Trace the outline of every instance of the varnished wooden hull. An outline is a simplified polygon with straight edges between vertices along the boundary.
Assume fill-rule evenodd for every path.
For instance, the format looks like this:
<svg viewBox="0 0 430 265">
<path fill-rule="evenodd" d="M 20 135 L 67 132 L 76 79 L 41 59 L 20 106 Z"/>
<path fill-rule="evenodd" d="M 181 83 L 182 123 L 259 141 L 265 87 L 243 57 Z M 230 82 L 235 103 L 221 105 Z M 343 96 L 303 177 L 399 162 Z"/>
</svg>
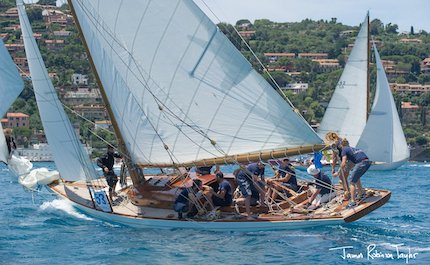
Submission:
<svg viewBox="0 0 430 265">
<path fill-rule="evenodd" d="M 148 207 L 136 207 L 136 212 L 127 212 L 120 208 L 114 208 L 115 213 L 109 213 L 98 210 L 93 207 L 91 200 L 75 194 L 72 189 L 66 188 L 64 184 L 50 184 L 50 189 L 62 198 L 71 201 L 76 208 L 92 217 L 110 222 L 141 228 L 171 229 L 172 228 L 197 229 L 221 231 L 251 231 L 300 229 L 318 226 L 337 225 L 354 221 L 377 209 L 386 203 L 391 196 L 391 192 L 387 191 L 377 191 L 380 195 L 372 197 L 369 201 L 353 209 L 342 210 L 341 214 L 326 216 L 319 214 L 304 214 L 293 217 L 264 214 L 259 215 L 255 220 L 249 221 L 244 218 L 226 220 L 222 219 L 211 221 L 197 219 L 193 220 L 178 220 L 175 213 L 170 209 L 156 209 Z M 343 205 L 337 207 L 344 209 Z M 136 214 L 139 210 L 142 214 Z M 130 204 L 127 209 L 134 205 Z M 154 211 L 153 215 L 150 211 Z"/>
</svg>

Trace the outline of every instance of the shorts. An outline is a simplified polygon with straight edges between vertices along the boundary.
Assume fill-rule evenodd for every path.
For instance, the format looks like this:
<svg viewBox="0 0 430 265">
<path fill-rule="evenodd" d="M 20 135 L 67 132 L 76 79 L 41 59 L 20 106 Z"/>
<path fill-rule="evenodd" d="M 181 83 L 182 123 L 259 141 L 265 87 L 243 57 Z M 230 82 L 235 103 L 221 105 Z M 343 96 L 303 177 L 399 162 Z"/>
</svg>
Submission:
<svg viewBox="0 0 430 265">
<path fill-rule="evenodd" d="M 282 186 L 286 187 L 296 192 L 300 189 L 298 187 L 297 185 L 293 185 L 288 183 L 282 183 Z"/>
<path fill-rule="evenodd" d="M 182 203 L 180 202 L 178 202 L 174 204 L 174 210 L 179 213 L 189 212 L 189 208 L 188 204 Z"/>
<path fill-rule="evenodd" d="M 113 187 L 114 187 L 118 180 L 118 178 L 114 173 L 112 174 L 113 173 L 109 173 L 105 175 L 107 183 L 109 187 L 109 191 L 112 191 Z"/>
<path fill-rule="evenodd" d="M 351 183 L 356 183 L 364 173 L 368 170 L 371 165 L 371 161 L 367 160 L 365 160 L 356 164 L 352 170 L 351 175 Z"/>
<path fill-rule="evenodd" d="M 336 192 L 330 192 L 332 193 L 323 194 L 325 195 L 318 194 L 314 200 L 313 200 L 311 204 L 318 207 L 320 204 L 329 202 L 332 199 L 336 197 Z"/>
<path fill-rule="evenodd" d="M 224 199 L 214 196 L 212 196 L 212 199 L 214 206 L 229 206 L 233 203 L 230 201 L 230 202 Z"/>
<path fill-rule="evenodd" d="M 243 177 L 238 177 L 237 180 L 239 188 L 241 192 L 244 197 L 250 196 L 253 194 L 252 190 L 255 189 L 250 182 L 251 181 Z"/>
</svg>

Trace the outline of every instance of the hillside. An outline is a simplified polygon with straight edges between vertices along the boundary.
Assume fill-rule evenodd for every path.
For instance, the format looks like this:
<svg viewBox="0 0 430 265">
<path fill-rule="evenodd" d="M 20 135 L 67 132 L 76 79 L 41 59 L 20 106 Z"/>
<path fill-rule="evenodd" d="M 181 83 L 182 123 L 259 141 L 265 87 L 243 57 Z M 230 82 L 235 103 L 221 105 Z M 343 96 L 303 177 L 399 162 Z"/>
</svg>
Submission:
<svg viewBox="0 0 430 265">
<path fill-rule="evenodd" d="M 252 22 L 243 18 L 234 25 L 279 86 L 284 87 L 294 84 L 306 84 L 301 91 L 284 90 L 286 95 L 301 112 L 308 122 L 317 125 L 323 115 L 354 41 L 359 25 L 353 27 L 341 24 L 334 19 L 330 21 L 315 21 L 307 19 L 297 23 L 276 23 L 265 19 Z M 33 5 L 26 8 L 46 64 L 61 98 L 84 87 L 89 91 L 97 89 L 83 46 L 66 5 L 60 7 Z M 414 32 L 412 27 L 410 32 L 399 34 L 396 25 L 391 23 L 383 24 L 378 18 L 371 21 L 371 32 L 378 46 L 388 74 L 390 83 L 425 86 L 430 84 L 430 60 L 428 72 L 423 62 L 430 56 L 430 34 L 424 31 Z M 407 138 L 410 144 L 426 145 L 429 139 L 428 108 L 430 100 L 430 92 L 425 93 L 404 91 L 395 93 L 394 94 Z M 15 1 L 3 0 L 0 4 L 0 13 L 9 15 L 0 16 L 0 25 L 5 43 L 17 46 L 11 53 L 16 62 L 21 62 L 25 55 L 24 51 L 18 45 L 22 43 L 19 23 L 12 10 Z M 9 111 L 14 112 L 22 112 L 30 115 L 30 128 L 17 128 L 14 133 L 23 135 L 22 139 L 30 139 L 33 132 L 42 129 L 30 85 L 27 81 L 25 90 Z M 219 27 L 260 73 L 264 75 L 274 87 L 267 74 L 234 30 L 232 25 L 221 23 Z M 103 146 L 89 130 L 92 125 L 73 116 L 72 120 L 80 124 L 81 137 L 97 146 Z M 81 74 L 87 77 L 88 83 L 84 85 L 72 83 L 72 74 Z M 101 104 L 100 97 L 91 102 L 71 102 L 65 103 L 75 110 L 83 104 Z M 91 120 L 106 120 L 107 114 L 95 116 L 91 116 Z M 402 102 L 408 102 L 415 108 L 401 109 Z M 375 70 L 373 68 L 371 82 L 373 88 L 375 81 Z M 28 71 L 24 61 L 20 67 L 23 72 Z M 51 5 L 53 1 L 43 1 Z M 51 10 L 48 14 L 43 10 Z"/>
</svg>

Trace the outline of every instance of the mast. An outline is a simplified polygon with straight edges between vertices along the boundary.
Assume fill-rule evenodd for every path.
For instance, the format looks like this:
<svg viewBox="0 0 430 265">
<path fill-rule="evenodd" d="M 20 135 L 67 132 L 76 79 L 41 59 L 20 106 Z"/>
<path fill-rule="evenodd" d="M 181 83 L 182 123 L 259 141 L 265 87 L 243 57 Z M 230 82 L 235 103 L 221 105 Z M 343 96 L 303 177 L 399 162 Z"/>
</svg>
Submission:
<svg viewBox="0 0 430 265">
<path fill-rule="evenodd" d="M 76 14 L 73 4 L 71 0 L 67 0 L 69 5 L 77 27 L 82 42 L 84 46 L 89 59 L 90 64 L 96 79 L 98 85 L 109 116 L 116 136 L 118 141 L 118 148 L 122 155 L 123 155 L 123 159 L 128 169 L 134 186 L 139 186 L 142 184 L 142 180 L 131 160 L 129 153 L 126 147 L 124 139 L 119 129 L 119 127 L 114 115 L 107 96 L 100 78 L 96 68 L 84 35 Z"/>
<path fill-rule="evenodd" d="M 366 121 L 369 117 L 370 113 L 370 63 L 371 55 L 370 36 L 370 26 L 369 11 L 367 14 L 367 29 L 368 27 L 367 36 L 367 97 L 366 116 Z"/>
</svg>

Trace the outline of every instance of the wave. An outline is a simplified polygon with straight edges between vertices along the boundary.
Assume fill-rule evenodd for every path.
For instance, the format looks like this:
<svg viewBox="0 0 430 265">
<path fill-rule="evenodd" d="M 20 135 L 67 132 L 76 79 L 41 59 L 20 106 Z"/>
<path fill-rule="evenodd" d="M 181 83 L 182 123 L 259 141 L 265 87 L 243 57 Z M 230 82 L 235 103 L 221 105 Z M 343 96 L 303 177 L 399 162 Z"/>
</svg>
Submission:
<svg viewBox="0 0 430 265">
<path fill-rule="evenodd" d="M 71 203 L 65 200 L 60 199 L 56 199 L 55 200 L 48 202 L 44 202 L 39 208 L 43 211 L 53 211 L 60 210 L 76 218 L 86 220 L 95 220 L 83 214 L 78 212 L 73 206 Z"/>
</svg>

